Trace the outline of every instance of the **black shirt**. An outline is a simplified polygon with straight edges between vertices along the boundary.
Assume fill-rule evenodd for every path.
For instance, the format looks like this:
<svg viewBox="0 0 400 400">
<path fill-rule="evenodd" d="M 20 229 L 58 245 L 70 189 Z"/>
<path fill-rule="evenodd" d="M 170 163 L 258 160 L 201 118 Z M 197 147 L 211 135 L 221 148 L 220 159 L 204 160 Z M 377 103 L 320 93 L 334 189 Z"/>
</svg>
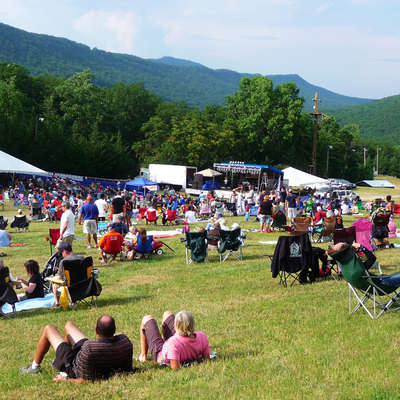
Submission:
<svg viewBox="0 0 400 400">
<path fill-rule="evenodd" d="M 115 214 L 119 214 L 123 212 L 123 208 L 125 203 L 124 199 L 123 199 L 120 197 L 116 197 L 112 200 L 113 212 Z"/>
<path fill-rule="evenodd" d="M 28 299 L 41 297 L 40 298 L 44 297 L 44 292 L 43 281 L 41 276 L 38 272 L 38 274 L 33 275 L 29 280 L 28 284 L 33 283 L 37 284 L 33 292 L 31 293 L 26 293 L 26 295 Z"/>
<path fill-rule="evenodd" d="M 289 194 L 286 199 L 288 203 L 288 208 L 296 208 L 297 206 L 296 200 L 297 196 L 293 194 Z"/>
<path fill-rule="evenodd" d="M 262 202 L 260 206 L 260 214 L 263 215 L 272 215 L 272 209 L 273 205 L 272 201 L 268 199 L 268 200 Z"/>
</svg>

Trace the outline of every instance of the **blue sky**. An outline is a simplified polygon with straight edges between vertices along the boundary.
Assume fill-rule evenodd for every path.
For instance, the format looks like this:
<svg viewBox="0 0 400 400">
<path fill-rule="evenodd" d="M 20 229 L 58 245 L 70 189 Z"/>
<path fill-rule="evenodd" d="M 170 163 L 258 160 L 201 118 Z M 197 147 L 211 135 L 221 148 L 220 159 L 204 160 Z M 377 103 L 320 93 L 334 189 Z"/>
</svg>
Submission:
<svg viewBox="0 0 400 400">
<path fill-rule="evenodd" d="M 60 0 L 0 0 L 0 22 L 33 32 L 59 36 L 109 51 L 133 54 L 145 58 L 156 58 L 167 56 L 189 59 L 213 68 L 225 68 L 243 72 L 267 74 L 297 73 L 310 82 L 342 94 L 362 97 L 379 98 L 400 93 L 400 0 L 229 0 L 205 0 L 201 1 L 183 0 L 98 0 L 94 1 Z"/>
</svg>

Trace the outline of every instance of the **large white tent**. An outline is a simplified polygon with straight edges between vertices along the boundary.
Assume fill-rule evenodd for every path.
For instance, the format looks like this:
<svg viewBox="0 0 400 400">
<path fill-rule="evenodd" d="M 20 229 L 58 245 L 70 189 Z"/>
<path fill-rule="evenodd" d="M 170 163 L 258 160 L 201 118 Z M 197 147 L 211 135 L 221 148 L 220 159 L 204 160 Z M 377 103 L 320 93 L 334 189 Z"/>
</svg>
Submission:
<svg viewBox="0 0 400 400">
<path fill-rule="evenodd" d="M 328 180 L 315 176 L 292 167 L 289 167 L 283 170 L 284 174 L 284 180 L 288 180 L 289 187 L 308 186 L 313 187 L 317 185 L 326 184 L 328 185 Z"/>
<path fill-rule="evenodd" d="M 2 151 L 0 151 L 0 173 L 17 173 L 33 175 L 48 175 L 47 172 L 25 162 Z"/>
</svg>

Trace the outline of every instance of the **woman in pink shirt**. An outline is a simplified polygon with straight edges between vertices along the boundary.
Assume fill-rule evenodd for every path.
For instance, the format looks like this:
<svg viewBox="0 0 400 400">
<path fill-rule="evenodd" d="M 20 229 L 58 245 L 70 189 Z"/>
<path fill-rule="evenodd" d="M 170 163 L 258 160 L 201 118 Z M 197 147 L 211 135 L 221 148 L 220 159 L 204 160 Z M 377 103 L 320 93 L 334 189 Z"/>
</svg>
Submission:
<svg viewBox="0 0 400 400">
<path fill-rule="evenodd" d="M 152 356 L 153 360 L 160 364 L 166 364 L 175 370 L 180 368 L 181 364 L 190 361 L 201 361 L 209 359 L 209 344 L 208 339 L 205 333 L 201 331 L 194 331 L 194 320 L 192 314 L 184 310 L 179 312 L 175 315 L 170 311 L 164 311 L 162 325 L 162 336 L 155 320 L 153 316 L 149 315 L 144 316 L 142 322 L 140 330 L 141 350 L 139 361 L 144 362 L 147 358 L 147 354 L 149 349 Z"/>
</svg>

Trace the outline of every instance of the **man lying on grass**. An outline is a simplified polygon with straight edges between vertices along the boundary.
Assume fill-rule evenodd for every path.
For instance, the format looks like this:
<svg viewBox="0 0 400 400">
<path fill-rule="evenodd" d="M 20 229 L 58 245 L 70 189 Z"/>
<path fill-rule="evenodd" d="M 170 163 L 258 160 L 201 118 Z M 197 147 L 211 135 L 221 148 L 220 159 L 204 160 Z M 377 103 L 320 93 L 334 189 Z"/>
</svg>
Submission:
<svg viewBox="0 0 400 400">
<path fill-rule="evenodd" d="M 52 380 L 56 382 L 67 381 L 80 384 L 99 379 L 104 379 L 110 377 L 113 373 L 120 372 L 132 372 L 132 363 L 133 347 L 128 337 L 122 334 L 115 335 L 116 328 L 114 319 L 110 316 L 104 315 L 97 320 L 96 330 L 97 340 L 88 340 L 84 334 L 77 328 L 75 324 L 69 321 L 65 325 L 65 339 L 54 325 L 47 325 L 44 329 L 38 343 L 34 360 L 27 368 L 22 368 L 20 373 L 33 374 L 40 373 L 42 369 L 40 365 L 44 357 L 49 350 L 50 345 L 55 349 L 56 355 L 53 365 L 60 373 Z"/>
<path fill-rule="evenodd" d="M 174 370 L 178 370 L 183 363 L 194 361 L 201 361 L 209 359 L 209 342 L 207 337 L 203 331 L 194 331 L 194 320 L 192 315 L 187 311 L 181 311 L 175 316 L 170 310 L 163 313 L 162 330 L 163 339 L 157 324 L 153 316 L 149 315 L 144 316 L 142 321 L 140 330 L 141 352 L 138 360 L 142 362 L 146 361 L 149 347 L 153 360 L 160 364 L 167 364 Z"/>
</svg>

